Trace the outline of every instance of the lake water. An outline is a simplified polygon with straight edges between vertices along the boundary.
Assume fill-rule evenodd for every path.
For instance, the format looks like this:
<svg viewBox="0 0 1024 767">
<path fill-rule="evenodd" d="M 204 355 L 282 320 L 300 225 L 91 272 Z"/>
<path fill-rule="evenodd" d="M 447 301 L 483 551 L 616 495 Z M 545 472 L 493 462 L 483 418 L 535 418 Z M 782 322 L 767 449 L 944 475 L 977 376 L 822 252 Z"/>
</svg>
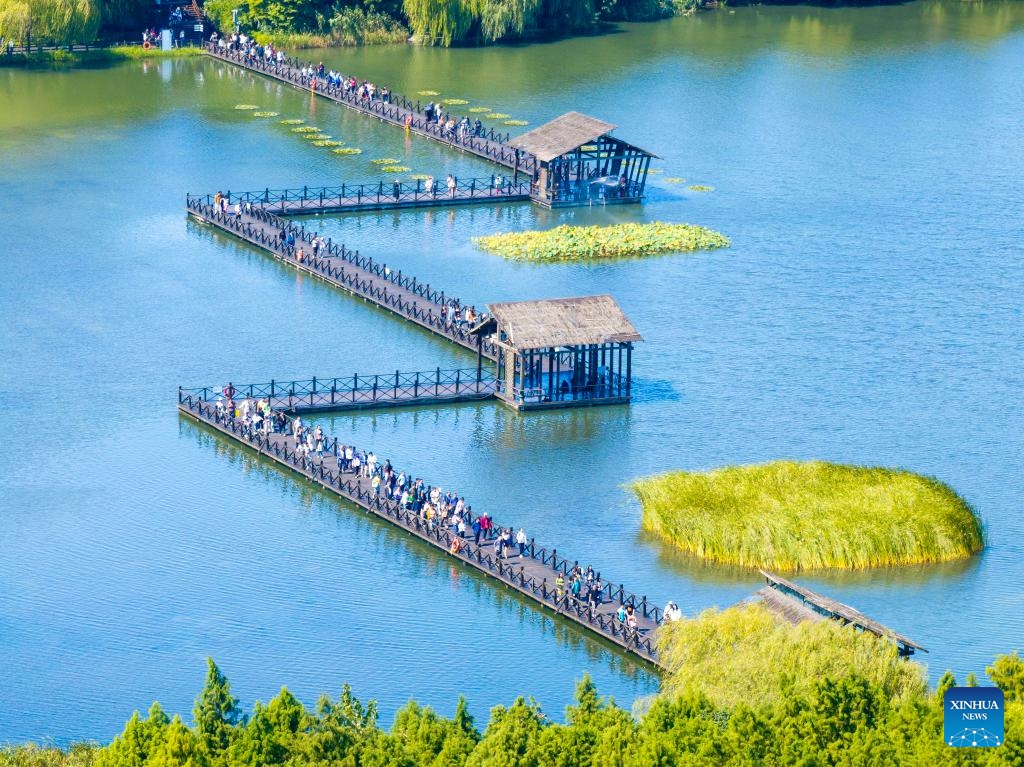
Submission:
<svg viewBox="0 0 1024 767">
<path fill-rule="evenodd" d="M 622 485 L 640 474 L 789 457 L 906 467 L 949 482 L 981 512 L 991 543 L 983 555 L 960 565 L 800 578 L 921 642 L 932 673 L 982 671 L 995 654 L 1020 647 L 1024 629 L 1024 457 L 1021 180 L 1024 176 L 1024 4 L 919 3 L 871 9 L 741 8 L 549 44 L 479 50 L 392 48 L 322 52 L 323 59 L 404 92 L 432 89 L 536 123 L 575 108 L 620 125 L 617 134 L 660 155 L 663 175 L 715 187 L 704 195 L 656 179 L 645 207 L 544 212 L 530 207 L 366 214 L 321 221 L 320 230 L 475 302 L 612 292 L 646 339 L 634 356 L 638 397 L 631 407 L 518 415 L 489 404 L 324 417 L 326 427 L 433 481 L 462 490 L 471 503 L 600 568 L 660 604 L 672 597 L 690 614 L 739 601 L 760 586 L 751 572 L 697 566 L 638 533 L 639 507 Z M 379 699 L 385 724 L 410 696 L 450 714 L 462 692 L 481 721 L 490 706 L 532 693 L 557 719 L 584 671 L 623 704 L 657 691 L 657 678 L 646 669 L 428 550 L 176 415 L 176 386 L 471 365 L 472 356 L 185 219 L 184 193 L 374 180 L 371 158 L 391 156 L 422 173 L 490 174 L 490 166 L 225 65 L 200 60 L 134 63 L 64 72 L 0 70 L 0 209 L 4 242 L 0 283 L 0 415 L 8 430 L 0 466 L 0 740 L 111 738 L 133 710 L 157 698 L 173 711 L 189 712 L 210 655 L 219 662 L 247 707 L 287 685 L 308 703 L 350 681 L 359 696 Z M 530 266 L 506 262 L 473 249 L 469 237 L 511 228 L 639 219 L 690 221 L 723 231 L 734 239 L 729 251 L 595 265 Z M 303 118 L 364 151 L 343 159 L 309 145 L 277 120 Z M 232 109 L 241 102 L 282 113 L 269 121 Z"/>
</svg>

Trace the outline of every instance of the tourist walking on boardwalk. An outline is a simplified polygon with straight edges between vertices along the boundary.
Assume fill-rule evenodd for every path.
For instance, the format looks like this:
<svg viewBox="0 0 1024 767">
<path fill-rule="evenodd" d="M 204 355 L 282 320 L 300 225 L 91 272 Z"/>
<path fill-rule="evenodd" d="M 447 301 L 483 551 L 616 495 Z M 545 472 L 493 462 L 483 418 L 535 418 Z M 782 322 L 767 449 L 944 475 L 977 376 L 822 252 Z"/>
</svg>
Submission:
<svg viewBox="0 0 1024 767">
<path fill-rule="evenodd" d="M 457 188 L 457 181 L 454 175 L 448 173 L 446 184 L 447 182 L 447 188 L 450 195 L 453 199 L 455 197 Z"/>
<path fill-rule="evenodd" d="M 483 529 L 480 516 L 473 520 L 472 524 L 472 528 L 474 535 L 474 543 L 479 546 L 481 536 Z"/>
<path fill-rule="evenodd" d="M 527 541 L 527 537 L 523 528 L 521 527 L 518 531 L 515 539 L 519 549 L 519 556 L 522 557 L 524 556 L 525 548 Z"/>
<path fill-rule="evenodd" d="M 677 605 L 670 599 L 663 611 L 664 620 L 668 622 L 674 622 L 679 620 L 683 617 L 681 611 Z"/>
</svg>

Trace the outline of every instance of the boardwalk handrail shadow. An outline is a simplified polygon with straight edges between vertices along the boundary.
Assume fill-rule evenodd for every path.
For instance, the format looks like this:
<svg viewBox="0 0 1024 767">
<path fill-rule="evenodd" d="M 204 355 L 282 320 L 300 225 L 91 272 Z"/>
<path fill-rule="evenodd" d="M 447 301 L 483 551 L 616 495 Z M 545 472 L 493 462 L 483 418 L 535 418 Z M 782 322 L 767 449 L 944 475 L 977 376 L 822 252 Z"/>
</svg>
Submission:
<svg viewBox="0 0 1024 767">
<path fill-rule="evenodd" d="M 579 563 L 558 555 L 557 550 L 538 546 L 533 538 L 525 547 L 523 561 L 512 564 L 484 551 L 485 547 L 422 518 L 396 501 L 374 492 L 353 476 L 348 477 L 327 468 L 326 462 L 288 449 L 288 436 L 273 432 L 265 433 L 232 416 L 220 413 L 216 406 L 182 389 L 179 393 L 179 409 L 243 443 L 368 511 L 390 522 L 432 545 L 448 556 L 466 563 L 645 660 L 660 666 L 657 644 L 652 635 L 663 619 L 660 608 L 648 604 L 646 596 L 640 597 L 626 590 L 623 584 L 614 587 L 611 581 L 606 582 L 601 593 L 602 604 L 630 605 L 643 620 L 643 628 L 631 629 L 612 615 L 605 615 L 572 597 L 567 588 L 561 593 L 541 574 L 526 574 L 523 562 L 536 572 L 550 570 L 551 576 L 566 575 Z M 338 439 L 327 437 L 329 455 L 337 457 Z M 494 521 L 496 529 L 515 527 Z"/>
</svg>

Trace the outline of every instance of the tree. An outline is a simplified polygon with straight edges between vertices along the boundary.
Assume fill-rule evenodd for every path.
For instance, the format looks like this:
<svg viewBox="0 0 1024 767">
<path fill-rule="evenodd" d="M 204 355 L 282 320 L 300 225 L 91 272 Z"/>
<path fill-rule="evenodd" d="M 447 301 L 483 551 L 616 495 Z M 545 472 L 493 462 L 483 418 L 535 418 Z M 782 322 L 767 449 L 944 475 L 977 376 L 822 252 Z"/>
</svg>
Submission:
<svg viewBox="0 0 1024 767">
<path fill-rule="evenodd" d="M 986 672 L 992 680 L 1003 691 L 1006 702 L 1016 701 L 1024 704 L 1024 662 L 1018 653 L 1015 651 L 1007 655 L 998 656 L 992 665 L 986 668 Z"/>
<path fill-rule="evenodd" d="M 210 754 L 215 756 L 227 749 L 230 744 L 240 717 L 237 699 L 231 695 L 229 682 L 212 659 L 208 657 L 208 668 L 204 689 L 196 701 L 193 714 L 199 738 Z"/>
<path fill-rule="evenodd" d="M 95 39 L 100 19 L 99 5 L 96 0 L 0 0 L 0 36 L 6 39 L 23 41 L 29 51 L 33 41 L 58 45 L 91 42 Z"/>
<path fill-rule="evenodd" d="M 180 717 L 175 716 L 166 729 L 161 743 L 147 762 L 147 767 L 210 767 L 209 755 L 203 744 L 189 728 L 181 721 Z"/>
<path fill-rule="evenodd" d="M 535 746 L 543 729 L 542 714 L 535 702 L 519 697 L 510 708 L 499 706 L 492 709 L 490 722 L 482 738 L 468 758 L 465 767 L 537 767 L 538 763 Z"/>
</svg>

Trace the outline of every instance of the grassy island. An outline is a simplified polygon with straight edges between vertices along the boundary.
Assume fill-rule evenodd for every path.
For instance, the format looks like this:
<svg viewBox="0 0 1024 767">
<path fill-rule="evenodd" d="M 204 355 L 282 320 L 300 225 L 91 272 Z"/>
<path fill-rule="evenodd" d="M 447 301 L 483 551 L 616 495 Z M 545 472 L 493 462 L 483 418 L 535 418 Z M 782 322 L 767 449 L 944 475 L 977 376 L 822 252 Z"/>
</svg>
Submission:
<svg viewBox="0 0 1024 767">
<path fill-rule="evenodd" d="M 512 232 L 473 238 L 474 243 L 484 250 L 510 259 L 536 262 L 602 260 L 727 247 L 730 243 L 729 239 L 720 233 L 695 225 L 653 222 L 641 224 L 623 224 L 608 226 L 574 226 L 564 225 L 541 231 Z"/>
<path fill-rule="evenodd" d="M 643 526 L 687 552 L 709 561 L 784 571 L 827 568 L 855 569 L 946 561 L 968 557 L 984 548 L 982 523 L 968 504 L 947 486 L 934 479 L 899 470 L 810 462 L 779 461 L 760 465 L 729 467 L 706 472 L 673 472 L 638 480 L 631 485 L 643 506 Z"/>
</svg>

